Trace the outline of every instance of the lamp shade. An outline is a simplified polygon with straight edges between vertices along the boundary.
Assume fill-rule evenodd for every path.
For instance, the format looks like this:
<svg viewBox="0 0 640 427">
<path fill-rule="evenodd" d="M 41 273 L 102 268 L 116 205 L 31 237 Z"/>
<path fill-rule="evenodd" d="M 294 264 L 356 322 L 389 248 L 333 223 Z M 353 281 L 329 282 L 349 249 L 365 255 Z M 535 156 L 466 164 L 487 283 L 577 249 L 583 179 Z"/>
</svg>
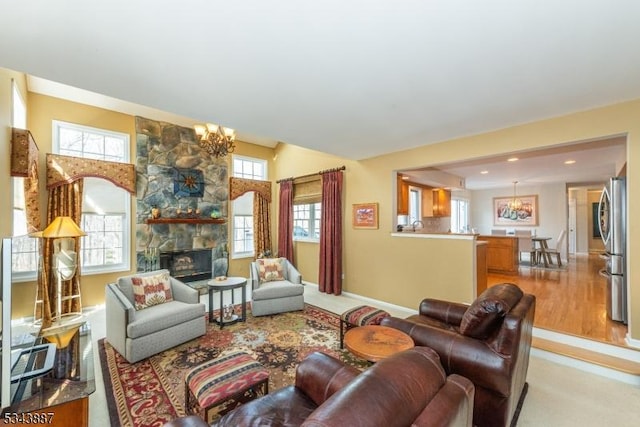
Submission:
<svg viewBox="0 0 640 427">
<path fill-rule="evenodd" d="M 81 230 L 72 218 L 67 216 L 58 216 L 43 230 L 42 237 L 47 238 L 54 238 L 75 237 L 86 236 L 85 232 Z"/>
</svg>

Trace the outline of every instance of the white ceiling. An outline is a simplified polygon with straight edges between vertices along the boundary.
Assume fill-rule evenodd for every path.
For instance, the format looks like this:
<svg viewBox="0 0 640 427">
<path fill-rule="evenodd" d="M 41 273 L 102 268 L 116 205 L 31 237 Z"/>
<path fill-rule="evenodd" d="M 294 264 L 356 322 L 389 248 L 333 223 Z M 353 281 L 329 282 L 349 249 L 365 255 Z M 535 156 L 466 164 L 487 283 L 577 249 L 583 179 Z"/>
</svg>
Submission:
<svg viewBox="0 0 640 427">
<path fill-rule="evenodd" d="M 56 2 L 25 0 L 2 3 L 4 20 L 0 26 L 0 66 L 73 87 L 109 97 L 111 108 L 159 119 L 177 117 L 173 122 L 190 126 L 196 122 L 213 122 L 237 129 L 240 139 L 268 145 L 281 141 L 355 159 L 359 159 L 628 100 L 640 98 L 640 2 L 633 0 L 518 0 L 417 0 L 413 1 L 369 0 L 306 2 L 295 0 L 249 0 L 232 2 L 213 0 L 87 2 L 83 0 Z"/>
<path fill-rule="evenodd" d="M 434 186 L 441 186 L 472 190 L 499 188 L 512 185 L 515 180 L 519 186 L 530 186 L 554 183 L 564 183 L 571 187 L 591 187 L 599 189 L 609 178 L 618 174 L 626 163 L 626 136 L 619 136 L 595 141 L 559 146 L 543 150 L 505 154 L 501 156 L 442 165 L 434 165 L 420 169 L 402 171 L 411 181 Z M 448 174 L 456 179 L 450 182 L 459 182 L 461 177 L 463 185 L 448 184 Z M 436 178 L 441 171 L 447 174 L 441 179 Z M 573 161 L 567 165 L 565 161 Z"/>
</svg>

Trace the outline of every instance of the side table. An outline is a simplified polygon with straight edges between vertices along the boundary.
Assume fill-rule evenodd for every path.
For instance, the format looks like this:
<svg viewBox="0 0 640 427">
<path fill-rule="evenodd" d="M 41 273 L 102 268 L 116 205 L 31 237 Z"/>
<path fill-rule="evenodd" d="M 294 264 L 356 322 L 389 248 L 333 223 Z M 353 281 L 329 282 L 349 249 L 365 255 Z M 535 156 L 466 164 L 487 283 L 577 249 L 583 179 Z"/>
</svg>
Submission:
<svg viewBox="0 0 640 427">
<path fill-rule="evenodd" d="M 228 277 L 224 280 L 213 279 L 208 281 L 209 313 L 209 323 L 217 323 L 221 330 L 225 325 L 229 325 L 238 322 L 242 322 L 246 321 L 246 289 L 247 279 L 242 277 Z M 232 305 L 235 305 L 234 294 L 233 290 L 238 289 L 239 287 L 242 291 L 241 306 L 242 313 L 240 317 L 234 313 L 230 319 L 225 320 L 223 316 L 223 297 L 224 291 L 231 291 L 231 295 Z M 219 317 L 215 318 L 214 316 L 213 303 L 213 296 L 214 292 L 220 292 L 220 306 Z"/>
<path fill-rule="evenodd" d="M 344 344 L 351 353 L 355 355 L 371 362 L 376 362 L 385 358 L 395 353 L 414 347 L 414 343 L 411 337 L 407 334 L 399 330 L 390 327 L 377 325 L 368 325 L 353 328 L 348 330 L 344 336 Z"/>
</svg>

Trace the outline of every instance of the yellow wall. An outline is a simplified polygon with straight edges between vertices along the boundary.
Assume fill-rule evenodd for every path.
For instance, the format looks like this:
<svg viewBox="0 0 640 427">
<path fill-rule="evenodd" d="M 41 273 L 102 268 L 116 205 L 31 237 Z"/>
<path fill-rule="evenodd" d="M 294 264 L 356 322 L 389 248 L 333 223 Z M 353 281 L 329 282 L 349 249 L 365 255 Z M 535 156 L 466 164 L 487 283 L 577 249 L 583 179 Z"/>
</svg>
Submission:
<svg viewBox="0 0 640 427">
<path fill-rule="evenodd" d="M 260 146 L 240 141 L 238 140 L 233 154 L 267 160 L 267 173 L 270 181 L 274 173 L 274 150 L 268 147 Z M 229 269 L 228 276 L 235 276 L 248 277 L 250 264 L 253 260 L 252 256 L 251 258 L 240 258 L 236 259 L 230 258 Z M 272 251 L 277 247 L 277 236 L 276 232 L 277 226 L 277 217 L 272 214 L 271 219 Z M 277 185 L 272 181 L 272 191 L 271 212 L 274 213 L 274 206 L 277 206 Z M 231 241 L 233 237 L 231 228 L 229 228 L 229 246 L 231 249 Z M 229 218 L 232 218 L 233 212 L 232 204 L 230 204 L 230 213 Z M 232 165 L 229 166 L 229 173 L 231 176 L 232 170 Z"/>
<path fill-rule="evenodd" d="M 275 150 L 238 142 L 237 154 L 269 159 L 269 172 L 271 180 L 317 172 L 321 170 L 345 165 L 344 210 L 344 290 L 349 292 L 415 309 L 420 299 L 426 296 L 469 302 L 473 297 L 473 243 L 464 240 L 416 239 L 392 237 L 395 205 L 394 172 L 401 169 L 489 156 L 621 134 L 628 134 L 627 154 L 628 212 L 640 209 L 640 168 L 635 163 L 640 161 L 640 99 L 593 110 L 393 153 L 357 162 L 335 156 L 285 144 L 279 144 Z M 128 132 L 132 139 L 132 155 L 135 149 L 134 117 L 34 94 L 30 94 L 27 100 L 29 108 L 29 126 L 43 154 L 51 149 L 51 119 Z M 5 94 L 10 94 L 10 79 L 17 76 L 24 86 L 24 76 L 0 69 L 0 122 L 7 126 L 0 134 L 0 145 L 9 153 L 10 102 Z M 353 203 L 379 202 L 380 226 L 378 230 L 354 230 L 351 225 L 351 207 Z M 640 265 L 630 263 L 628 276 L 631 313 L 630 336 L 640 340 Z M 318 244 L 298 242 L 294 245 L 297 262 L 305 280 L 317 283 Z M 104 284 L 121 274 L 83 276 L 83 303 L 88 306 L 103 303 Z M 17 306 L 13 316 L 31 315 L 35 284 L 20 284 L 14 293 Z M 640 224 L 629 220 L 628 241 L 628 258 L 640 253 Z M 277 249 L 277 186 L 274 182 L 272 208 L 273 250 Z M 247 275 L 249 259 L 231 261 L 229 275 Z M 3 235 L 11 235 L 11 227 L 6 220 L 0 226 Z M 11 218 L 11 203 L 2 203 L 4 217 Z M 2 169 L 8 171 L 8 156 L 1 156 Z M 9 189 L 10 180 L 4 172 L 1 179 Z M 43 165 L 40 172 L 45 177 Z M 43 181 L 43 206 L 45 194 Z"/>
<path fill-rule="evenodd" d="M 345 219 L 344 266 L 345 273 L 344 290 L 372 298 L 386 301 L 415 309 L 420 299 L 425 296 L 446 298 L 452 300 L 469 301 L 473 295 L 470 281 L 473 267 L 469 260 L 472 249 L 459 241 L 436 240 L 432 241 L 391 237 L 394 213 L 394 170 L 452 162 L 593 139 L 607 136 L 627 134 L 627 166 L 628 212 L 637 211 L 640 207 L 640 99 L 606 107 L 426 146 L 381 156 L 359 162 L 353 162 L 290 146 L 278 147 L 276 165 L 279 178 L 315 172 L 321 169 L 346 164 L 345 180 Z M 351 203 L 380 202 L 380 230 L 353 230 L 350 224 Z M 640 264 L 629 263 L 629 295 L 632 321 L 629 326 L 630 337 L 640 340 Z M 640 251 L 640 225 L 635 221 L 628 221 L 628 259 L 633 259 Z M 311 271 L 312 260 L 301 259 L 306 252 L 299 250 L 298 263 Z"/>
<path fill-rule="evenodd" d="M 135 163 L 136 151 L 135 117 L 129 115 L 76 103 L 30 92 L 28 98 L 28 126 L 40 148 L 40 177 L 45 177 L 45 153 L 52 152 L 52 119 L 130 134 L 130 160 Z M 135 195 L 132 199 L 131 240 L 131 253 L 132 267 L 130 271 L 82 276 L 81 284 L 82 300 L 85 307 L 104 304 L 104 285 L 115 280 L 121 276 L 136 271 L 135 260 L 135 214 L 136 208 Z M 18 283 L 14 286 L 13 309 L 13 317 L 32 316 L 36 282 Z M 273 149 L 237 141 L 235 154 L 266 159 L 269 171 L 273 170 Z M 252 258 L 230 260 L 229 275 L 247 276 Z M 47 195 L 45 179 L 40 180 L 40 202 L 43 223 L 45 222 Z M 6 235 L 11 235 L 11 227 L 9 223 Z M 10 181 L 7 174 L 2 174 L 2 178 Z M 6 214 L 11 218 L 11 208 Z M 275 223 L 272 228 L 275 234 Z"/>
<path fill-rule="evenodd" d="M 13 96 L 12 95 L 12 80 L 15 80 L 24 102 L 28 105 L 26 82 L 26 78 L 24 74 L 0 68 L 0 154 L 0 189 L 0 219 L 0 237 L 11 237 L 13 234 L 13 186 L 12 179 L 10 175 L 11 151 L 11 137 Z M 12 286 L 12 300 L 16 300 L 15 291 L 16 286 Z M 32 307 L 35 292 L 28 296 Z M 15 309 L 12 304 L 12 316 L 16 316 Z M 0 319 L 0 329 L 2 322 Z"/>
<path fill-rule="evenodd" d="M 13 216 L 12 211 L 13 202 L 12 181 L 10 176 L 11 150 L 12 108 L 12 81 L 15 80 L 23 98 L 24 102 L 28 104 L 26 85 L 26 78 L 24 74 L 1 68 L 0 69 L 0 148 L 2 155 L 0 155 L 0 188 L 4 189 L 0 193 L 0 212 L 3 219 L 0 223 L 0 237 L 8 237 L 12 236 L 12 220 Z"/>
<path fill-rule="evenodd" d="M 40 154 L 39 162 L 40 190 L 41 223 L 46 225 L 46 211 L 47 201 L 45 156 L 52 151 L 52 120 L 58 120 L 88 126 L 126 133 L 130 135 L 131 147 L 130 158 L 135 160 L 135 135 L 134 118 L 128 115 L 63 100 L 30 92 L 28 96 L 28 126 L 39 148 Z M 83 275 L 81 281 L 82 302 L 84 306 L 98 305 L 104 303 L 104 290 L 105 284 L 128 272 L 92 275 Z M 13 317 L 33 316 L 33 300 L 35 296 L 36 282 L 16 283 L 13 288 Z M 135 218 L 135 198 L 132 197 L 132 218 Z M 133 240 L 136 236 L 132 236 L 131 247 L 135 247 Z"/>
<path fill-rule="evenodd" d="M 276 149 L 276 169 L 278 178 L 302 175 L 345 165 L 343 188 L 344 217 L 343 268 L 344 275 L 343 290 L 349 292 L 406 307 L 416 309 L 420 300 L 426 296 L 445 299 L 470 302 L 474 294 L 474 245 L 472 241 L 456 240 L 401 238 L 391 236 L 393 221 L 395 175 L 382 158 L 358 162 L 290 145 L 281 144 Z M 318 243 L 294 242 L 295 262 L 305 281 L 318 283 Z M 352 204 L 379 202 L 380 224 L 377 230 L 352 228 Z"/>
</svg>

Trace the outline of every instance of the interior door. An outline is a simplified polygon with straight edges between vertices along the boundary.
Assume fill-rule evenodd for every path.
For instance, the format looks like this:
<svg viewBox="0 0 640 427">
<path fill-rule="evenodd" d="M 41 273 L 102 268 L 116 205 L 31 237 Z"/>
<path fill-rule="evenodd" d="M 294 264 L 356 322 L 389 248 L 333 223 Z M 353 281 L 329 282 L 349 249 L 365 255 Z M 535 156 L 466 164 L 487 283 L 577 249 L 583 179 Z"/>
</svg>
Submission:
<svg viewBox="0 0 640 427">
<path fill-rule="evenodd" d="M 569 199 L 568 212 L 568 228 L 569 232 L 568 235 L 569 251 L 569 255 L 575 255 L 576 251 L 576 243 L 577 239 L 576 232 L 576 222 L 577 214 L 576 203 L 576 199 L 572 197 Z"/>
</svg>

